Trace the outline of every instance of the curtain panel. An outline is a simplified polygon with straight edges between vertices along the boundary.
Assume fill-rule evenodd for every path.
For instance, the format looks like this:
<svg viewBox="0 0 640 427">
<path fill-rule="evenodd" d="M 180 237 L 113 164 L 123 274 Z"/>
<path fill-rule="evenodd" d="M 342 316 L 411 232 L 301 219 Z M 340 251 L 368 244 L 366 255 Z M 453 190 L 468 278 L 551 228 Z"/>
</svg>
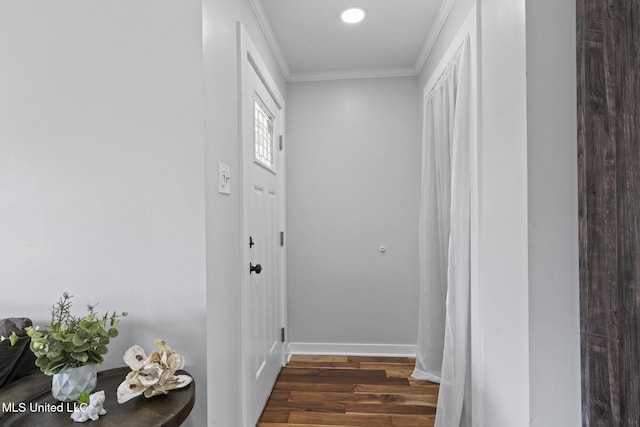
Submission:
<svg viewBox="0 0 640 427">
<path fill-rule="evenodd" d="M 465 407 L 470 360 L 469 328 L 470 248 L 470 146 L 472 137 L 471 120 L 472 116 L 470 42 L 467 37 L 424 98 L 423 146 L 422 153 L 422 193 L 419 218 L 420 295 L 416 367 L 412 377 L 441 383 L 435 427 L 456 427 L 469 425 L 469 401 Z"/>
</svg>

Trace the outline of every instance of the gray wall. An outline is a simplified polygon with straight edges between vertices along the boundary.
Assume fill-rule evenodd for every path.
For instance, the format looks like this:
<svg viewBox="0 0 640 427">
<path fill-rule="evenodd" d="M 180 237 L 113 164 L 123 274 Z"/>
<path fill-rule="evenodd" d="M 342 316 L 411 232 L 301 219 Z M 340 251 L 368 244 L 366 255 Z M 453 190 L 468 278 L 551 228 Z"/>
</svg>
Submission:
<svg viewBox="0 0 640 427">
<path fill-rule="evenodd" d="M 241 20 L 282 92 L 286 97 L 286 86 L 250 6 L 247 0 L 203 0 L 203 34 L 205 101 L 205 126 L 206 203 L 207 333 L 208 381 L 208 426 L 235 427 L 241 425 L 241 360 L 240 271 L 240 199 L 238 189 L 239 178 L 238 159 L 238 85 L 236 23 Z M 218 164 L 220 160 L 231 167 L 231 195 L 218 195 Z"/>
<path fill-rule="evenodd" d="M 197 403 L 187 425 L 237 426 L 241 418 L 239 226 L 240 208 L 237 187 L 229 197 L 217 194 L 217 161 L 229 164 L 237 184 L 238 168 L 236 21 L 242 21 L 263 56 L 283 94 L 287 89 L 248 2 L 231 0 L 184 1 L 180 2 L 139 0 L 100 4 L 66 0 L 57 2 L 0 3 L 0 167 L 0 286 L 33 290 L 26 299 L 22 294 L 0 301 L 2 315 L 28 315 L 41 324 L 48 322 L 48 309 L 64 289 L 74 294 L 81 310 L 86 302 L 100 302 L 100 307 L 126 310 L 131 314 L 121 323 L 121 335 L 112 343 L 103 368 L 120 365 L 124 349 L 135 343 L 150 349 L 153 339 L 164 338 L 187 358 L 187 367 L 198 383 Z"/>
<path fill-rule="evenodd" d="M 521 69 L 521 57 L 499 54 L 508 50 L 496 46 L 510 39 L 526 13 L 526 104 L 526 171 L 526 192 L 527 280 L 518 280 L 519 288 L 528 290 L 518 293 L 518 305 L 528 307 L 527 320 L 518 315 L 503 316 L 506 296 L 490 298 L 485 284 L 485 300 L 481 302 L 480 310 L 497 314 L 485 321 L 482 340 L 476 342 L 485 347 L 473 363 L 477 374 L 495 372 L 491 385 L 485 384 L 484 391 L 512 383 L 515 376 L 528 376 L 529 385 L 526 390 L 510 388 L 512 393 L 498 404 L 487 394 L 483 408 L 473 422 L 479 425 L 502 425 L 498 420 L 518 414 L 507 415 L 506 402 L 510 408 L 525 408 L 529 411 L 532 426 L 562 425 L 577 426 L 581 424 L 580 405 L 580 352 L 578 292 L 577 182 L 575 63 L 575 2 L 526 1 L 526 9 L 507 0 L 483 1 L 485 22 L 493 28 L 485 43 L 497 43 L 480 47 L 495 56 L 480 59 L 490 64 L 486 69 L 504 70 L 504 76 L 498 78 L 484 77 L 496 83 L 482 95 L 491 103 L 497 98 L 504 97 L 513 105 L 520 103 L 520 88 L 510 93 L 502 89 L 515 69 Z M 457 0 L 420 76 L 420 90 L 424 86 L 474 2 L 470 0 Z M 508 361 L 495 363 L 502 353 L 513 358 L 524 350 L 528 355 L 528 361 L 520 366 Z M 507 345 L 513 341 L 505 339 L 505 331 L 517 324 L 514 336 L 529 336 L 525 345 Z M 496 159 L 504 164 L 522 163 L 522 155 L 508 157 L 506 150 L 497 150 Z M 498 116 L 493 116 L 483 125 L 499 125 L 505 121 Z M 513 235 L 505 234 L 496 239 L 509 247 Z M 495 167 L 492 179 L 505 180 L 500 167 Z M 495 140 L 486 140 L 487 148 L 494 146 Z M 505 135 L 507 141 L 523 140 Z M 517 208 L 513 203 L 504 205 L 509 209 Z M 496 325 L 495 329 L 486 329 L 489 324 Z M 522 134 L 520 128 L 512 134 Z M 518 212 L 523 212 L 519 200 Z M 526 361 L 526 355 L 516 357 Z"/>
<path fill-rule="evenodd" d="M 479 195 L 479 274 L 478 289 L 472 288 L 472 348 L 472 371 L 474 375 L 473 418 L 474 426 L 508 427 L 528 425 L 530 416 L 528 245 L 527 152 L 526 31 L 525 0 L 483 0 L 478 4 L 480 48 L 479 85 L 480 90 Z"/>
<path fill-rule="evenodd" d="M 578 264 L 577 126 L 576 111 L 576 54 L 575 1 L 561 2 L 550 0 L 528 0 L 527 5 L 527 30 L 528 154 L 529 240 L 529 272 L 531 425 L 540 427 L 554 425 L 581 426 L 580 342 Z"/>
<path fill-rule="evenodd" d="M 0 286 L 34 290 L 0 301 L 2 315 L 28 315 L 41 324 L 48 320 L 47 309 L 64 289 L 76 295 L 78 309 L 87 301 L 130 312 L 108 354 L 104 368 L 120 365 L 122 352 L 134 342 L 148 348 L 160 336 L 186 355 L 189 369 L 201 385 L 190 425 L 204 425 L 208 405 L 209 425 L 235 426 L 240 418 L 240 339 L 239 200 L 237 190 L 229 196 L 217 195 L 217 161 L 227 162 L 238 177 L 236 21 L 242 20 L 284 94 L 288 91 L 247 1 L 207 0 L 181 2 L 138 0 L 121 3 L 98 4 L 67 0 L 55 2 L 0 2 L 0 249 Z M 379 79 L 290 84 L 288 112 L 290 333 L 291 341 L 414 344 L 417 324 L 417 244 L 415 226 L 419 191 L 421 90 L 473 2 L 457 0 L 419 79 Z M 530 404 L 532 425 L 580 425 L 579 340 L 577 296 L 577 192 L 575 181 L 575 3 L 527 1 L 528 185 Z M 503 300 L 486 303 L 486 309 L 499 308 Z M 168 289 L 179 298 L 157 293 L 157 289 Z M 385 256 L 377 252 L 380 243 L 389 248 Z M 204 49 L 204 101 L 201 94 Z"/>
<path fill-rule="evenodd" d="M 187 367 L 198 383 L 196 405 L 187 425 L 203 426 L 206 421 L 206 323 L 204 187 L 201 5 L 200 1 L 138 0 L 123 2 L 39 1 L 0 3 L 0 206 L 0 287 L 4 295 L 0 303 L 1 316 L 29 316 L 43 327 L 50 319 L 48 310 L 65 289 L 75 296 L 75 308 L 82 314 L 86 303 L 99 303 L 98 310 L 117 309 L 131 313 L 121 322 L 120 335 L 112 342 L 102 369 L 121 365 L 125 349 L 136 343 L 151 351 L 155 339 L 162 338 L 186 357 Z"/>
<path fill-rule="evenodd" d="M 417 256 L 417 216 L 420 186 L 420 122 L 416 108 L 419 90 L 417 78 L 390 78 L 325 81 L 289 84 L 288 92 L 287 138 L 288 260 L 290 341 L 312 343 L 389 344 L 415 345 L 417 330 L 418 265 Z M 387 247 L 386 254 L 379 253 L 380 244 Z"/>
</svg>

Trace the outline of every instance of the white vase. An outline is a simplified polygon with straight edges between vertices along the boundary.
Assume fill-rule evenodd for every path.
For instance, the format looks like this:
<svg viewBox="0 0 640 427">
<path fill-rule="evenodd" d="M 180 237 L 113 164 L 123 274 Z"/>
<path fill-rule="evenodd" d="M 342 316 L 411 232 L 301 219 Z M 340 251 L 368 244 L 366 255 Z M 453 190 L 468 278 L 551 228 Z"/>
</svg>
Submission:
<svg viewBox="0 0 640 427">
<path fill-rule="evenodd" d="M 64 402 L 71 402 L 76 400 L 82 392 L 91 391 L 96 387 L 97 379 L 97 369 L 95 364 L 91 364 L 73 368 L 68 368 L 53 376 L 52 381 L 52 394 L 55 399 Z"/>
</svg>

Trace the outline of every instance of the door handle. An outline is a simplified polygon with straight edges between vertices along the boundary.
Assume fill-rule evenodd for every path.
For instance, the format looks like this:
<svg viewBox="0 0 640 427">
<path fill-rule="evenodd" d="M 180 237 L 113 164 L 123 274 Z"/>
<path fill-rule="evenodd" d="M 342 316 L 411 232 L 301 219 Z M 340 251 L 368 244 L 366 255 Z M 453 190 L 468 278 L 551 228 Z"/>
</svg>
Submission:
<svg viewBox="0 0 640 427">
<path fill-rule="evenodd" d="M 262 268 L 260 264 L 256 264 L 255 266 L 250 263 L 250 274 L 254 272 L 254 270 L 256 274 L 260 274 L 262 270 Z"/>
</svg>

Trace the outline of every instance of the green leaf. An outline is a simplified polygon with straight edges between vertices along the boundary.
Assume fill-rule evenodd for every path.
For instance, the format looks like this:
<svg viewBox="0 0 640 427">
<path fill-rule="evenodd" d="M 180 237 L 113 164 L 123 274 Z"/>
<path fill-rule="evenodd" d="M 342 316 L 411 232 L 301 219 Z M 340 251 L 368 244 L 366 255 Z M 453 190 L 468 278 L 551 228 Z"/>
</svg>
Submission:
<svg viewBox="0 0 640 427">
<path fill-rule="evenodd" d="M 40 339 L 41 340 L 32 340 L 30 344 L 30 348 L 33 353 L 37 356 L 43 355 L 47 353 L 48 349 L 48 342 L 44 341 Z"/>
<path fill-rule="evenodd" d="M 9 340 L 11 344 L 11 346 L 14 346 L 17 342 L 19 337 L 17 336 L 15 332 L 14 332 L 9 336 Z"/>
<path fill-rule="evenodd" d="M 71 357 L 74 359 L 83 363 L 86 363 L 89 359 L 87 352 L 83 352 L 77 353 L 73 352 L 75 353 L 71 353 Z"/>
<path fill-rule="evenodd" d="M 41 357 L 37 357 L 36 362 L 35 361 L 36 366 L 42 369 L 46 367 L 50 362 L 50 360 L 45 356 L 39 356 Z"/>
<path fill-rule="evenodd" d="M 59 372 L 66 367 L 66 363 L 59 361 L 50 361 L 50 362 L 43 371 L 44 373 L 49 375 L 54 374 Z"/>
<path fill-rule="evenodd" d="M 107 335 L 99 337 L 97 341 L 97 344 L 100 345 L 105 345 L 109 344 L 110 340 L 110 338 L 108 334 Z"/>
<path fill-rule="evenodd" d="M 56 360 L 61 357 L 62 353 L 61 349 L 57 351 L 49 351 L 47 355 L 49 359 L 54 360 Z"/>
<path fill-rule="evenodd" d="M 78 347 L 74 347 L 76 348 L 69 351 L 79 352 L 83 352 L 89 350 L 91 347 L 92 346 L 88 343 L 86 343 Z"/>
<path fill-rule="evenodd" d="M 61 351 L 63 350 L 65 346 L 64 343 L 58 341 L 54 341 L 49 344 L 49 351 L 53 351 L 53 352 L 57 351 Z"/>
<path fill-rule="evenodd" d="M 77 399 L 77 403 L 80 405 L 85 404 L 83 405 L 88 405 L 90 402 L 90 397 L 91 393 L 87 391 L 85 391 L 80 394 Z"/>
<path fill-rule="evenodd" d="M 81 337 L 80 334 L 75 334 L 73 337 L 72 341 L 75 346 L 80 346 L 84 344 L 85 342 L 85 338 Z"/>
<path fill-rule="evenodd" d="M 94 362 L 101 363 L 103 359 L 102 354 L 106 354 L 110 340 L 118 335 L 117 325 L 120 317 L 127 316 L 125 312 L 119 315 L 116 311 L 108 312 L 102 316 L 95 312 L 95 305 L 88 305 L 88 314 L 80 317 L 73 315 L 71 311 L 71 294 L 64 292 L 62 297 L 51 308 L 51 321 L 48 325 L 48 330 L 40 330 L 30 327 L 26 329 L 26 333 L 31 339 L 30 347 L 37 360 L 37 366 L 45 373 L 50 375 L 58 372 L 66 368 L 80 366 Z M 14 344 L 20 339 L 16 337 L 7 337 Z"/>
</svg>

